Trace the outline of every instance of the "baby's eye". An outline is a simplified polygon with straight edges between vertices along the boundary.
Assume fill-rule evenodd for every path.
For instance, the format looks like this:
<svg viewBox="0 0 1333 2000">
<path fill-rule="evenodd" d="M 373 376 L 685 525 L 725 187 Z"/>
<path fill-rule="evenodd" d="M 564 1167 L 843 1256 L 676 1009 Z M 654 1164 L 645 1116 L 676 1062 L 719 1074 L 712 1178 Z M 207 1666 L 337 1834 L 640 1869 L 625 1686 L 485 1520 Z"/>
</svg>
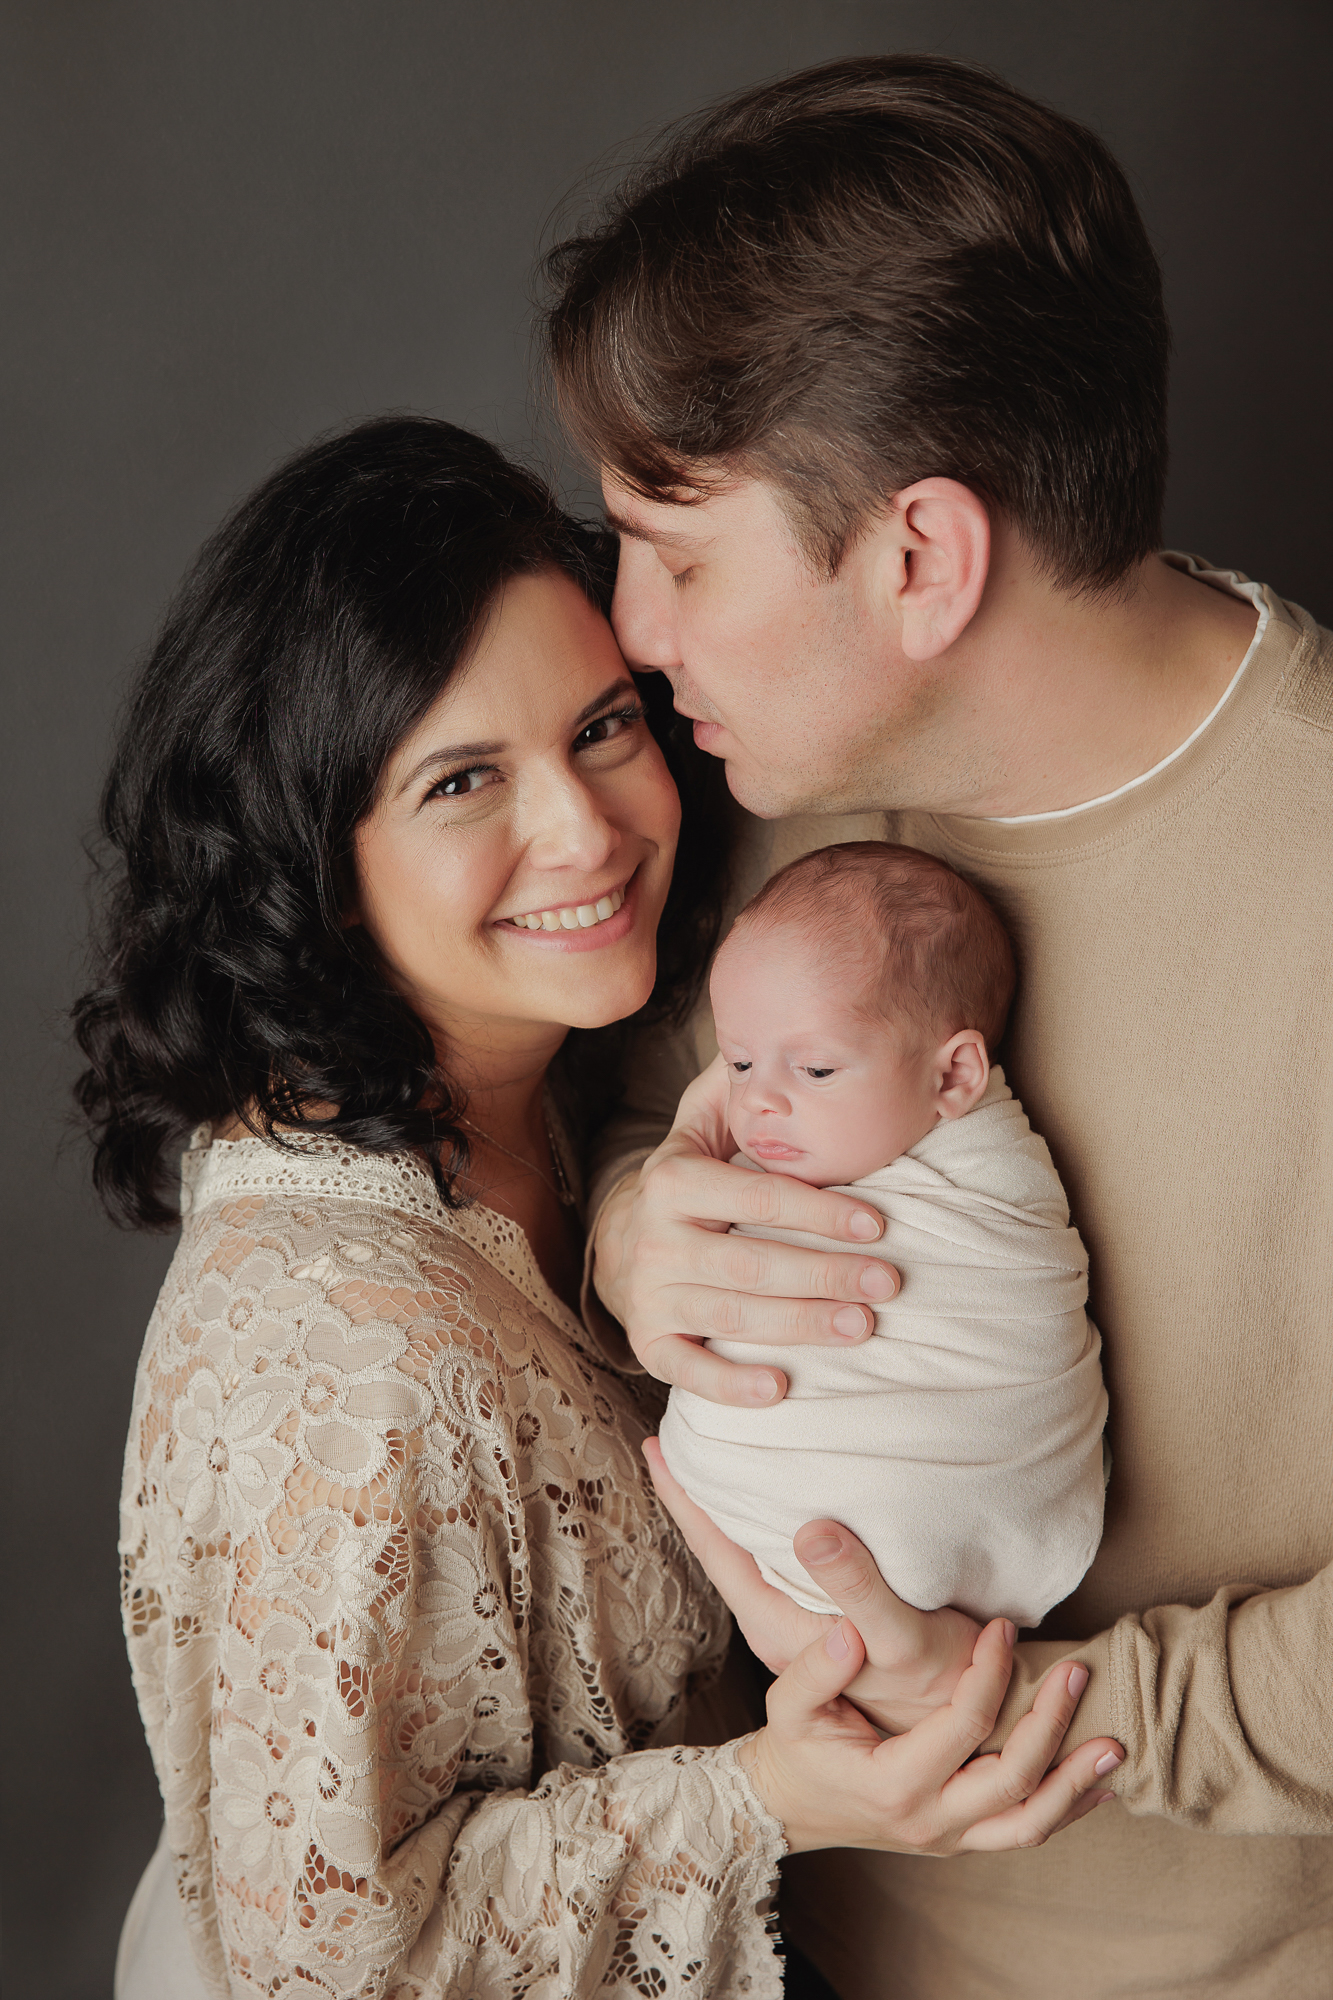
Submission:
<svg viewBox="0 0 1333 2000">
<path fill-rule="evenodd" d="M 749 1071 L 752 1066 L 752 1062 L 748 1061 L 735 1061 L 729 1066 L 739 1074 L 743 1074 Z"/>
<path fill-rule="evenodd" d="M 453 773 L 439 780 L 428 795 L 455 798 L 461 797 L 484 788 L 498 780 L 500 773 L 492 766 L 474 766 Z"/>
<path fill-rule="evenodd" d="M 811 1077 L 817 1079 L 824 1079 L 836 1073 L 833 1067 L 821 1068 L 806 1065 L 806 1073 Z"/>
</svg>

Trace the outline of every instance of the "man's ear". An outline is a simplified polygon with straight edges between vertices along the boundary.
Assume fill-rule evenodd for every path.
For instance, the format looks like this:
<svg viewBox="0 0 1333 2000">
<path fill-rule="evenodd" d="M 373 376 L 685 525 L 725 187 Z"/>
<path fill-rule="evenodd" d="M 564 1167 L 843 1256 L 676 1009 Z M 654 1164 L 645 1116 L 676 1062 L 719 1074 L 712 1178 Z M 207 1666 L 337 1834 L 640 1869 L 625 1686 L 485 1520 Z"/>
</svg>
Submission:
<svg viewBox="0 0 1333 2000">
<path fill-rule="evenodd" d="M 956 1119 L 970 1111 L 984 1095 L 989 1081 L 990 1067 L 984 1038 L 978 1031 L 966 1029 L 959 1032 L 938 1050 L 934 1062 L 934 1073 L 936 1080 L 936 1107 L 941 1118 Z"/>
<path fill-rule="evenodd" d="M 876 532 L 878 584 L 899 625 L 902 651 L 909 660 L 928 661 L 945 652 L 962 634 L 980 606 L 990 563 L 990 518 L 984 502 L 969 487 L 948 478 L 928 478 L 900 491 Z"/>
</svg>

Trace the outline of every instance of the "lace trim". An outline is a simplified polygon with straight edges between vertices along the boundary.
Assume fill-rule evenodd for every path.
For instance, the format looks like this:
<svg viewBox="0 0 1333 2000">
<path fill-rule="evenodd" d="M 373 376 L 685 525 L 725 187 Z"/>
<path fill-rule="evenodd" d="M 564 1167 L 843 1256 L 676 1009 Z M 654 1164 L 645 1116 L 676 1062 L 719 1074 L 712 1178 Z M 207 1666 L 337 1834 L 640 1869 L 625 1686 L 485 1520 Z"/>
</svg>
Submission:
<svg viewBox="0 0 1333 2000">
<path fill-rule="evenodd" d="M 281 1145 L 253 1136 L 237 1140 L 213 1140 L 207 1123 L 196 1129 L 181 1163 L 181 1219 L 204 1207 L 247 1193 L 298 1193 L 307 1197 L 366 1202 L 376 1207 L 420 1217 L 460 1238 L 582 1349 L 588 1345 L 588 1329 L 548 1287 L 520 1224 L 478 1202 L 454 1211 L 445 1206 L 425 1166 L 411 1154 L 376 1155 L 333 1138 L 294 1133 Z M 569 1144 L 557 1126 L 563 1163 Z"/>
</svg>

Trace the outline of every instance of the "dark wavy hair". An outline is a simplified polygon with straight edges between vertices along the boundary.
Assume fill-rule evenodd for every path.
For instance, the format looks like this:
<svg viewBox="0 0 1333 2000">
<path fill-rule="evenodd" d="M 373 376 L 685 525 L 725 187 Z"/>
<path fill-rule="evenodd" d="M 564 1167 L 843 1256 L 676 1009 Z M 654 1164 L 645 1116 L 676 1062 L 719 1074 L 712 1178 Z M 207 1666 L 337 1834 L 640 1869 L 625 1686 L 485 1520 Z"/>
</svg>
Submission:
<svg viewBox="0 0 1333 2000">
<path fill-rule="evenodd" d="M 132 694 L 103 798 L 99 824 L 106 843 L 93 984 L 72 1009 L 76 1038 L 88 1064 L 75 1090 L 94 1143 L 94 1183 L 111 1214 L 134 1226 L 167 1227 L 179 1218 L 167 1195 L 173 1152 L 196 1123 L 234 1117 L 281 1144 L 284 1131 L 322 1131 L 375 1153 L 419 1148 L 449 1204 L 467 1157 L 462 1095 L 441 1070 L 429 1030 L 387 980 L 365 931 L 342 921 L 356 827 L 371 807 L 385 764 L 465 659 L 484 614 L 506 579 L 553 568 L 569 576 L 605 612 L 614 576 L 614 539 L 567 516 L 542 484 L 480 438 L 439 420 L 397 415 L 363 423 L 296 453 L 245 500 L 206 544 L 176 597 Z M 639 682 L 649 721 L 683 797 L 681 845 L 659 936 L 658 977 L 645 1016 L 680 1019 L 695 996 L 719 926 L 728 817 L 722 767 L 698 752 L 673 715 L 666 681 L 653 674 Z M 614 1097 L 624 1027 L 572 1034 L 560 1058 L 571 1096 L 604 1114 Z"/>
</svg>

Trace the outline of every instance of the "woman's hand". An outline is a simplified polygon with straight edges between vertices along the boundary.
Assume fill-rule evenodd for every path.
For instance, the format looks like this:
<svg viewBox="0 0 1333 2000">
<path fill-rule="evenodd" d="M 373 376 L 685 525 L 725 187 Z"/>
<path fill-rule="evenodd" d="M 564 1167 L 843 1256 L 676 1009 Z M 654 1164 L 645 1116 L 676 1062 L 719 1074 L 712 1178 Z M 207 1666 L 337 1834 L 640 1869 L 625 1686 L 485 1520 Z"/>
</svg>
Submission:
<svg viewBox="0 0 1333 2000">
<path fill-rule="evenodd" d="M 844 1694 L 864 1665 L 864 1648 L 854 1627 L 840 1619 L 824 1637 L 814 1640 L 769 1688 L 767 1723 L 742 1753 L 758 1795 L 784 1828 L 792 1852 L 832 1846 L 850 1846 L 938 1856 L 1036 1846 L 1113 1795 L 1097 1785 L 1124 1757 L 1120 1746 L 1106 1737 L 1088 1742 L 1048 1772 L 1088 1676 L 1081 1664 L 1053 1670 L 999 1756 L 974 1757 L 993 1728 L 1011 1671 L 1014 1629 L 1004 1620 L 985 1627 L 949 1704 L 901 1736 L 883 1738 Z"/>
<path fill-rule="evenodd" d="M 794 1551 L 815 1582 L 852 1620 L 863 1642 L 866 1659 L 844 1693 L 882 1729 L 897 1734 L 949 1702 L 972 1659 L 981 1628 L 976 1621 L 951 1607 L 926 1614 L 902 1602 L 884 1582 L 872 1558 L 854 1534 L 834 1521 L 809 1522 L 795 1537 Z M 685 1542 L 731 1610 L 751 1650 L 775 1673 L 782 1673 L 807 1647 L 829 1634 L 837 1619 L 807 1610 L 764 1580 L 753 1557 L 733 1543 L 671 1476 L 656 1437 L 642 1446 L 659 1498 L 677 1523 Z"/>
<path fill-rule="evenodd" d="M 851 1244 L 873 1242 L 883 1234 L 883 1218 L 861 1203 L 776 1174 L 754 1174 L 725 1163 L 731 1147 L 726 1119 L 727 1069 L 720 1056 L 684 1092 L 668 1139 L 604 1202 L 595 1229 L 593 1276 L 597 1294 L 624 1327 L 636 1355 L 649 1374 L 717 1403 L 754 1406 L 779 1401 L 788 1387 L 782 1373 L 770 1367 L 742 1367 L 708 1351 L 703 1342 L 712 1337 L 774 1345 L 851 1345 L 868 1337 L 875 1324 L 867 1302 L 880 1304 L 897 1293 L 899 1276 L 884 1260 L 850 1252 L 822 1252 L 727 1233 L 734 1222 L 802 1230 Z"/>
</svg>

